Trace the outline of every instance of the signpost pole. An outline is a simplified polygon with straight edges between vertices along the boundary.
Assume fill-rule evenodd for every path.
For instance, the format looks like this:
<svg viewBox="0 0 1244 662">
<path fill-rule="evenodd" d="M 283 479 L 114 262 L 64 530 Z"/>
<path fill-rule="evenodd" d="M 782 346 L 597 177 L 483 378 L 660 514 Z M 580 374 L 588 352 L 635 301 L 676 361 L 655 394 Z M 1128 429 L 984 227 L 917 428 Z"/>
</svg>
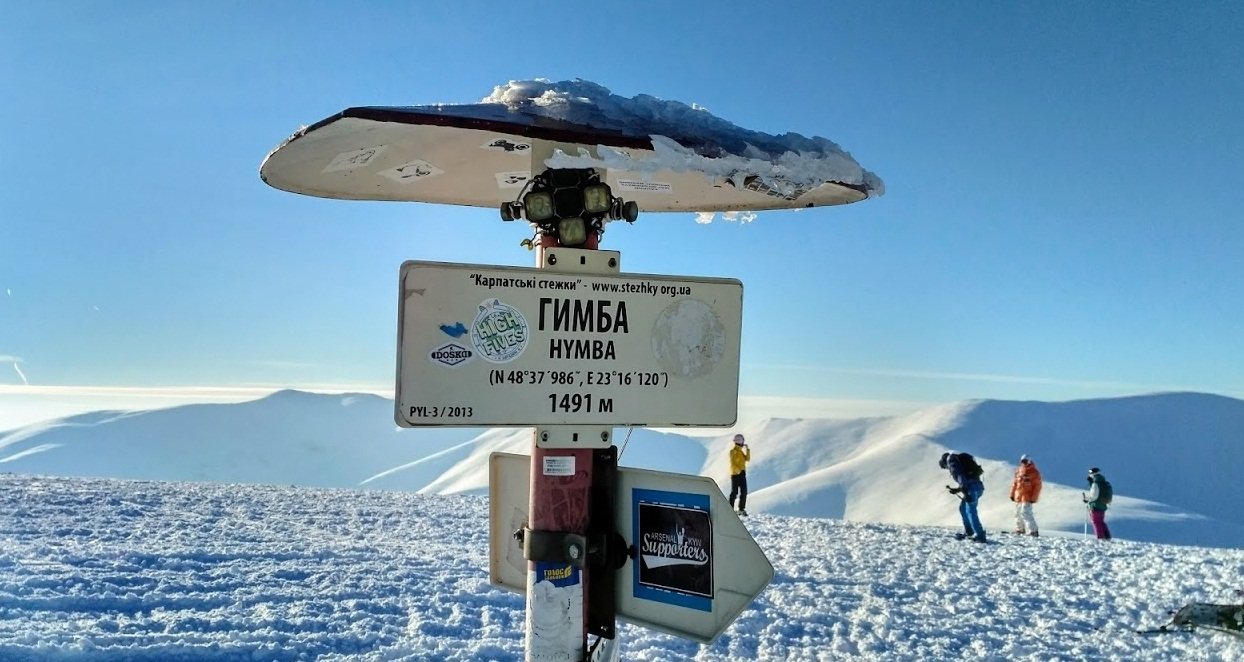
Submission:
<svg viewBox="0 0 1244 662">
<path fill-rule="evenodd" d="M 534 428 L 529 480 L 528 521 L 524 536 L 524 553 L 528 561 L 525 631 L 526 659 L 531 662 L 546 660 L 586 660 L 589 633 L 611 638 L 615 636 L 612 616 L 613 590 L 602 591 L 596 598 L 608 602 L 606 622 L 590 622 L 593 582 L 614 585 L 616 567 L 602 568 L 601 526 L 613 533 L 614 523 L 612 494 L 616 493 L 616 447 L 612 446 L 612 427 L 552 425 Z M 539 250 L 543 262 L 546 251 Z"/>
<path fill-rule="evenodd" d="M 583 568 L 570 559 L 561 562 L 529 560 L 525 634 L 527 660 L 582 660 L 586 649 L 587 635 L 586 627 L 587 579 Z M 556 532 L 586 535 L 590 508 L 588 503 L 592 482 L 592 450 L 542 448 L 538 438 L 547 432 L 536 428 L 534 437 L 531 467 L 529 505 L 529 531 L 534 532 Z M 579 554 L 585 554 L 587 549 L 580 549 Z"/>
<path fill-rule="evenodd" d="M 537 428 L 533 435 L 527 539 L 524 546 L 528 562 L 525 631 L 526 661 L 533 662 L 545 660 L 585 660 L 587 650 L 587 615 L 590 579 L 586 563 L 587 545 L 575 545 L 571 538 L 563 537 L 560 547 L 563 558 L 556 560 L 533 560 L 533 534 L 568 534 L 585 539 L 589 531 L 594 474 L 593 460 L 594 448 L 609 445 L 610 429 L 603 429 L 596 439 L 586 439 L 578 448 L 574 447 L 583 431 L 565 427 Z M 567 260 L 559 266 L 555 250 L 559 244 L 554 237 L 542 233 L 536 246 L 537 268 L 591 271 L 590 267 L 578 270 Z M 531 171 L 533 175 L 542 171 L 544 163 L 559 145 L 536 139 L 531 149 Z M 589 231 L 589 242 L 582 248 L 597 249 L 597 236 Z"/>
</svg>

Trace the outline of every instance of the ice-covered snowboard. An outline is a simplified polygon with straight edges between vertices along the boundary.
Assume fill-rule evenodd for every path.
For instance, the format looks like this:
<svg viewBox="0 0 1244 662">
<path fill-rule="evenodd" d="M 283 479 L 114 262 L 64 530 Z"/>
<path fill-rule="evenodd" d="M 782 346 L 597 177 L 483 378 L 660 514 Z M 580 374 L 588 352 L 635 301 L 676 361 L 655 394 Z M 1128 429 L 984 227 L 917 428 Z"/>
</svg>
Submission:
<svg viewBox="0 0 1244 662">
<path fill-rule="evenodd" d="M 531 178 L 549 168 L 596 168 L 616 195 L 637 203 L 641 211 L 747 211 L 840 205 L 882 194 L 884 184 L 831 141 L 792 134 L 777 136 L 745 130 L 694 107 L 644 96 L 626 100 L 584 80 L 535 85 L 535 89 L 501 89 L 483 103 L 349 108 L 297 131 L 269 154 L 259 169 L 262 180 L 279 189 L 314 196 L 344 199 L 410 201 L 490 207 L 513 201 Z"/>
</svg>

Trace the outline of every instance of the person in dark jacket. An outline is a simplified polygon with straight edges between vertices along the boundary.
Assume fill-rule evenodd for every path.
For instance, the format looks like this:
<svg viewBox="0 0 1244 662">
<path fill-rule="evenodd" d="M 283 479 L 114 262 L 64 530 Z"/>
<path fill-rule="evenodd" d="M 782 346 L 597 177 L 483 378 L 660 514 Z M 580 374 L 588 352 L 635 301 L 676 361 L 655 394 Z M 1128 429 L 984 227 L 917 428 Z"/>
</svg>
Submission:
<svg viewBox="0 0 1244 662">
<path fill-rule="evenodd" d="M 1105 521 L 1105 513 L 1112 498 L 1112 489 L 1098 468 L 1094 467 L 1089 470 L 1088 478 L 1089 492 L 1084 497 L 1096 538 L 1100 540 L 1109 540 L 1113 537 Z"/>
<path fill-rule="evenodd" d="M 980 469 L 971 455 L 949 452 L 943 454 L 939 461 L 939 467 L 948 470 L 957 487 L 947 487 L 951 493 L 959 496 L 961 500 L 959 508 L 965 531 L 963 537 L 982 543 L 986 542 L 986 534 L 980 521 L 978 511 L 978 502 L 984 491 L 984 486 L 979 476 L 968 468 Z"/>
</svg>

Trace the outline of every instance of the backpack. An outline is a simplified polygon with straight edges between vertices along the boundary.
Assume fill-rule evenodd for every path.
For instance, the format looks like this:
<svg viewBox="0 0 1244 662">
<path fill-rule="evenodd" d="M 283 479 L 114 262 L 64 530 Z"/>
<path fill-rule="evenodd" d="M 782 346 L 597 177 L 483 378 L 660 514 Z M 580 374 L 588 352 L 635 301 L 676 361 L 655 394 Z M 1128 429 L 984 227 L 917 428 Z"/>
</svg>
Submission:
<svg viewBox="0 0 1244 662">
<path fill-rule="evenodd" d="M 977 463 L 972 455 L 968 453 L 959 453 L 958 456 L 960 465 L 966 477 L 972 479 L 979 479 L 983 474 L 983 468 Z"/>
<path fill-rule="evenodd" d="M 1102 477 L 1099 485 L 1098 496 L 1098 501 L 1103 504 L 1109 504 L 1112 502 L 1113 492 L 1113 488 L 1109 481 Z"/>
</svg>

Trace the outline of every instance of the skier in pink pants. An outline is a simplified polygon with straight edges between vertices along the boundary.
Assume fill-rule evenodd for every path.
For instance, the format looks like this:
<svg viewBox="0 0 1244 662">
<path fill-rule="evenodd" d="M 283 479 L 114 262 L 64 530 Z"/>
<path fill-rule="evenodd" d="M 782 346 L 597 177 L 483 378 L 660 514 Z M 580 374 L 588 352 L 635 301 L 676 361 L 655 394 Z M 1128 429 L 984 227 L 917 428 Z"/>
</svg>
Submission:
<svg viewBox="0 0 1244 662">
<path fill-rule="evenodd" d="M 1097 540 L 1108 540 L 1112 538 L 1110 531 L 1105 521 L 1105 511 L 1112 500 L 1113 490 L 1111 485 L 1100 472 L 1099 468 L 1093 467 L 1088 473 L 1089 492 L 1083 498 L 1089 509 L 1090 518 Z"/>
</svg>

